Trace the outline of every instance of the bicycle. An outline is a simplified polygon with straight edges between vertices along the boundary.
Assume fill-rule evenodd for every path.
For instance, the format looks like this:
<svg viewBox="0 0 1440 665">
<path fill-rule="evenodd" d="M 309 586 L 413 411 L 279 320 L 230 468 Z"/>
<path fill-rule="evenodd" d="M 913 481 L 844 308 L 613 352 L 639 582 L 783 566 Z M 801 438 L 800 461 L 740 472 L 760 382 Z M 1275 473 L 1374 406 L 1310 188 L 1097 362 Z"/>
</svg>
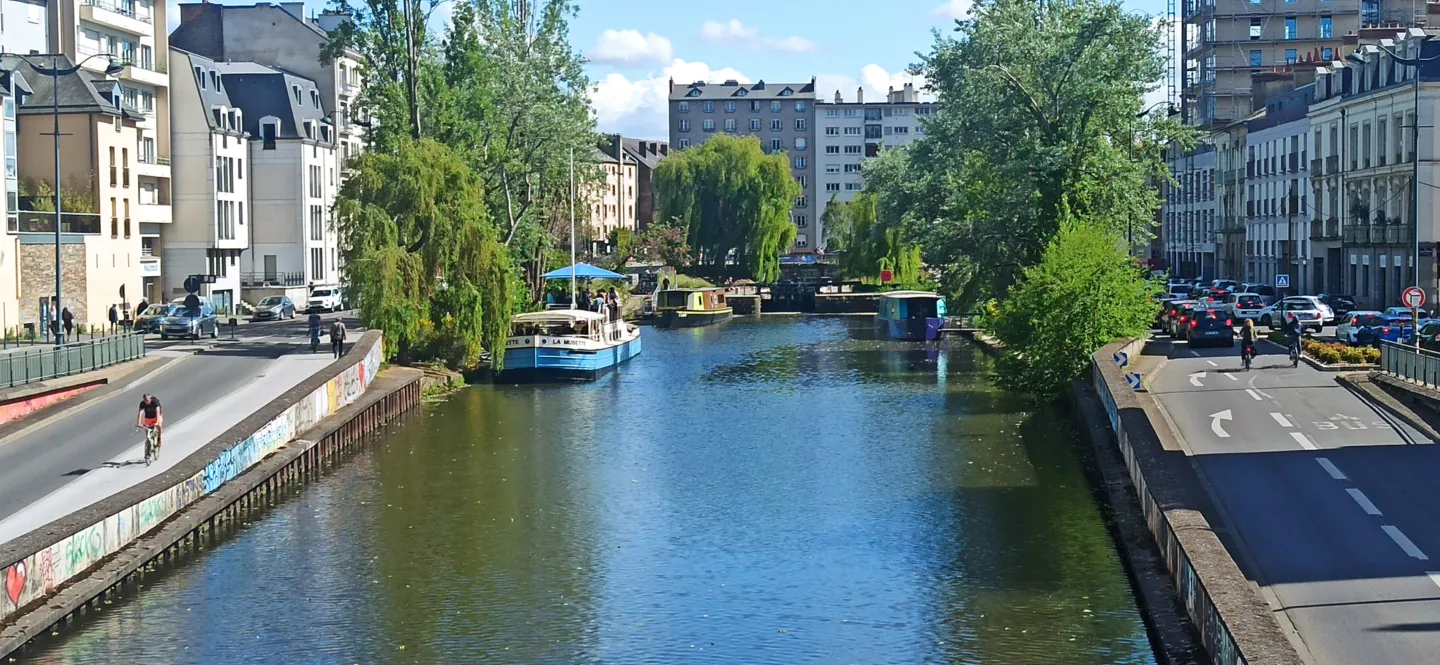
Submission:
<svg viewBox="0 0 1440 665">
<path fill-rule="evenodd" d="M 1253 344 L 1246 344 L 1242 346 L 1241 353 L 1244 370 L 1248 372 L 1251 368 L 1253 360 L 1256 354 L 1255 348 Z"/>
<path fill-rule="evenodd" d="M 137 428 L 146 430 L 146 437 L 144 443 L 144 462 L 147 467 L 154 461 L 158 459 L 159 448 L 160 447 L 158 426 L 148 426 L 150 427 Z"/>
<path fill-rule="evenodd" d="M 1297 339 L 1289 343 L 1289 357 L 1292 363 L 1292 368 L 1298 367 L 1300 356 L 1300 341 Z"/>
</svg>

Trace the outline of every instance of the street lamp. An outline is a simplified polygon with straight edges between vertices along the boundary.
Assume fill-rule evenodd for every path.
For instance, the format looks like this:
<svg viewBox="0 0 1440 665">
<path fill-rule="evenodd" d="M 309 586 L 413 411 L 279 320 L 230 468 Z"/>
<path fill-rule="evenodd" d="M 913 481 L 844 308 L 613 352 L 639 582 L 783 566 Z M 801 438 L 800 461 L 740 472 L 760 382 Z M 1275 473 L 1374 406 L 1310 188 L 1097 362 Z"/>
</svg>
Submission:
<svg viewBox="0 0 1440 665">
<path fill-rule="evenodd" d="M 55 260 L 55 291 L 52 315 L 55 322 L 54 327 L 56 346 L 63 345 L 63 328 L 61 324 L 62 252 L 61 232 L 62 214 L 60 143 L 60 115 L 58 102 L 60 77 L 75 74 L 86 62 L 99 57 L 109 58 L 109 63 L 104 72 L 106 76 L 115 76 L 121 73 L 126 65 L 119 63 L 111 54 L 95 54 L 81 60 L 70 67 L 61 67 L 62 55 L 50 55 L 52 66 L 46 67 L 36 64 L 24 55 L 9 54 L 22 60 L 39 75 L 52 77 L 53 142 L 54 148 L 54 205 L 55 209 L 54 230 Z"/>
</svg>

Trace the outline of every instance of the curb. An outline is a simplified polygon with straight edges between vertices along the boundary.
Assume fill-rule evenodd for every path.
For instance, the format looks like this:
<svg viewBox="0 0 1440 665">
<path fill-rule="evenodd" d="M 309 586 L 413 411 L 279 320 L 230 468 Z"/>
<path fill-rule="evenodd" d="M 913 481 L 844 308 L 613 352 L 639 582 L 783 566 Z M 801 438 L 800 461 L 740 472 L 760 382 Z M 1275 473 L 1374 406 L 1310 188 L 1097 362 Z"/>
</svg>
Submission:
<svg viewBox="0 0 1440 665">
<path fill-rule="evenodd" d="M 1420 417 L 1400 398 L 1389 394 L 1384 385 L 1376 383 L 1369 374 L 1352 373 L 1335 376 L 1336 381 L 1362 400 L 1373 407 L 1398 419 L 1436 442 L 1440 442 L 1440 431 Z"/>
</svg>

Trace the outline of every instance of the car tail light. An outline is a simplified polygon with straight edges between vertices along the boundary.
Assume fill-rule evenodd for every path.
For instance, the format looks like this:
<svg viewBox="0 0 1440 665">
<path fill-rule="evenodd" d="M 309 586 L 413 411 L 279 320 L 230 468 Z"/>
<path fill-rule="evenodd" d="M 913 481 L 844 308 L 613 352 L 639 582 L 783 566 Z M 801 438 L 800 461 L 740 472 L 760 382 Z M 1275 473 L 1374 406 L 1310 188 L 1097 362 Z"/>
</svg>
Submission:
<svg viewBox="0 0 1440 665">
<path fill-rule="evenodd" d="M 1188 320 L 1188 317 L 1182 314 L 1179 318 L 1179 322 L 1183 323 Z"/>
<path fill-rule="evenodd" d="M 1225 322 L 1226 327 L 1227 326 L 1233 326 L 1233 324 L 1232 319 L 1227 318 Z"/>
<path fill-rule="evenodd" d="M 1391 332 L 1390 328 L 1386 327 L 1382 327 L 1381 331 L 1383 335 L 1384 334 L 1387 334 Z"/>
<path fill-rule="evenodd" d="M 1177 311 L 1176 309 L 1172 309 L 1171 311 L 1170 309 L 1169 315 L 1173 317 L 1174 316 L 1176 315 Z"/>
<path fill-rule="evenodd" d="M 1190 323 L 1190 324 L 1192 328 L 1198 327 L 1198 321 L 1193 319 Z"/>
</svg>

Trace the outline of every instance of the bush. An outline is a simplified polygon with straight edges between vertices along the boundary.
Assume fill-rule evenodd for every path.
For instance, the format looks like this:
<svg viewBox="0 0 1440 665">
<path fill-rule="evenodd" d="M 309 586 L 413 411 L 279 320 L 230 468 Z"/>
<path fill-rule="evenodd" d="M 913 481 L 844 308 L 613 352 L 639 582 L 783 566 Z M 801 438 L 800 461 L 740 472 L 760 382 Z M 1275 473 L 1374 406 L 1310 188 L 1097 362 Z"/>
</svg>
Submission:
<svg viewBox="0 0 1440 665">
<path fill-rule="evenodd" d="M 1302 348 L 1305 354 L 1324 364 L 1363 364 L 1367 363 L 1376 364 L 1379 360 L 1379 350 L 1371 347 L 1352 347 L 1337 343 L 1326 342 L 1305 338 L 1302 342 Z M 1276 343 L 1284 344 L 1283 334 Z M 1276 335 L 1271 335 L 1272 341 L 1276 341 Z"/>
<path fill-rule="evenodd" d="M 1363 349 L 1364 355 L 1364 362 L 1372 364 L 1379 364 L 1381 352 L 1379 348 L 1367 348 L 1369 347 Z"/>
<path fill-rule="evenodd" d="M 1341 358 L 1340 354 L 1337 350 L 1330 348 L 1320 348 L 1313 355 L 1315 359 L 1324 364 L 1334 364 L 1339 362 Z"/>
<path fill-rule="evenodd" d="M 1348 364 L 1359 364 L 1365 362 L 1365 354 L 1361 348 L 1344 348 L 1339 354 L 1342 361 Z"/>
</svg>

